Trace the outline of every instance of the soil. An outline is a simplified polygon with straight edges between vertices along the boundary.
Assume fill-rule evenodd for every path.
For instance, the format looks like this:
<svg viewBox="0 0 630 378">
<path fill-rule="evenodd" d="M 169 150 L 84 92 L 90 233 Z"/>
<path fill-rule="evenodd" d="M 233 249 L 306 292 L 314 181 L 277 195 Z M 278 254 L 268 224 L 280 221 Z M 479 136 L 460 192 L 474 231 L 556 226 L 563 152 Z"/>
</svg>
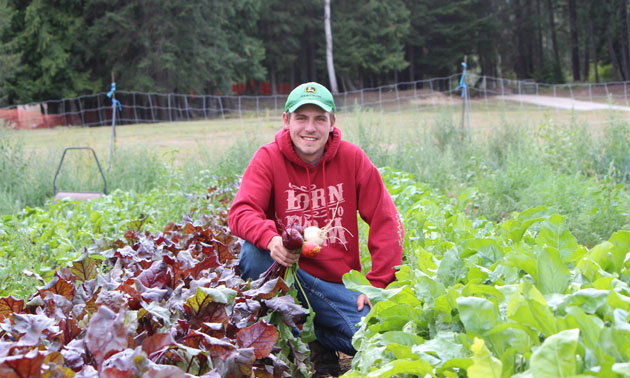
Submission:
<svg viewBox="0 0 630 378">
<path fill-rule="evenodd" d="M 353 357 L 345 354 L 344 353 L 340 353 L 339 359 L 340 367 L 340 375 L 342 375 L 351 369 L 351 365 Z M 314 373 L 313 378 L 325 378 L 334 377 L 331 375 L 323 375 L 315 374 Z"/>
</svg>

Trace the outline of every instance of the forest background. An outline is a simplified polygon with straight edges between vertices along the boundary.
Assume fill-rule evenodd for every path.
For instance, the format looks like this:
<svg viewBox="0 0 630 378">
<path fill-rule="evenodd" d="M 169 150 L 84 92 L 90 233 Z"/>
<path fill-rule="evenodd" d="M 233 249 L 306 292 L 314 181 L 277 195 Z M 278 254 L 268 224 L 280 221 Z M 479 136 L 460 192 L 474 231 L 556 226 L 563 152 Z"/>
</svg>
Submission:
<svg viewBox="0 0 630 378">
<path fill-rule="evenodd" d="M 65 98 L 107 91 L 114 71 L 119 89 L 141 91 L 195 94 L 230 94 L 235 83 L 268 82 L 274 95 L 281 85 L 292 87 L 298 83 L 313 80 L 330 85 L 326 62 L 326 45 L 323 0 L 295 0 L 289 4 L 280 0 L 193 0 L 187 1 L 151 0 L 0 0 L 0 106 Z M 460 62 L 467 56 L 470 70 L 481 75 L 534 80 L 547 83 L 630 80 L 630 19 L 627 0 L 332 0 L 330 5 L 335 77 L 340 91 L 454 74 L 461 70 Z M 250 93 L 260 93 L 260 85 L 248 86 Z"/>
</svg>

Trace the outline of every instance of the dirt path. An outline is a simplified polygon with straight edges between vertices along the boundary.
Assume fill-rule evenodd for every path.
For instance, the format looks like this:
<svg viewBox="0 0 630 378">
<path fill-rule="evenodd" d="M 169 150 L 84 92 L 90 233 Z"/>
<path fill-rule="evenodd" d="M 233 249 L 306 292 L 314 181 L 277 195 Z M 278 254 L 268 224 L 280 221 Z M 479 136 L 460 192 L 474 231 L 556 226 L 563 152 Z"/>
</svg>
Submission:
<svg viewBox="0 0 630 378">
<path fill-rule="evenodd" d="M 569 110 L 573 109 L 577 111 L 609 110 L 617 110 L 630 112 L 630 107 L 625 106 L 613 105 L 592 102 L 576 100 L 569 98 L 556 97 L 550 96 L 528 95 L 508 95 L 497 97 L 500 99 L 544 106 L 565 109 Z"/>
</svg>

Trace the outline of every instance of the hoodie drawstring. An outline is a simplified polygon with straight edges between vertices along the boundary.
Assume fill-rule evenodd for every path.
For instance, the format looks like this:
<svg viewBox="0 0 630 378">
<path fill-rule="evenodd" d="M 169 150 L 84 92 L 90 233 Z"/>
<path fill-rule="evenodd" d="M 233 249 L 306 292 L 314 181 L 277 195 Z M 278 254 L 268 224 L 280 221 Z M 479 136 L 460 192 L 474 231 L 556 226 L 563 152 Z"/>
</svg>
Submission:
<svg viewBox="0 0 630 378">
<path fill-rule="evenodd" d="M 310 171 L 309 167 L 305 167 L 307 174 L 308 192 L 308 196 L 309 202 L 313 202 L 311 201 L 312 197 L 311 186 Z M 313 223 L 315 218 L 314 213 L 312 203 L 310 203 L 311 220 Z"/>
<path fill-rule="evenodd" d="M 330 221 L 329 208 L 326 197 L 327 191 L 325 167 L 326 164 L 325 161 L 322 161 L 322 165 L 323 183 L 324 196 L 323 201 L 325 206 L 326 212 L 326 223 L 327 225 Z M 315 216 L 313 208 L 312 197 L 311 183 L 310 172 L 310 167 L 305 167 L 307 174 L 308 192 L 308 196 L 310 204 L 310 209 L 311 219 L 312 225 L 316 225 L 315 222 Z"/>
<path fill-rule="evenodd" d="M 327 225 L 330 221 L 329 216 L 329 210 L 326 195 L 327 188 L 326 181 L 326 172 L 325 168 L 326 162 L 324 161 L 326 160 L 322 161 L 323 185 L 324 195 L 324 202 L 326 210 L 326 223 Z"/>
</svg>

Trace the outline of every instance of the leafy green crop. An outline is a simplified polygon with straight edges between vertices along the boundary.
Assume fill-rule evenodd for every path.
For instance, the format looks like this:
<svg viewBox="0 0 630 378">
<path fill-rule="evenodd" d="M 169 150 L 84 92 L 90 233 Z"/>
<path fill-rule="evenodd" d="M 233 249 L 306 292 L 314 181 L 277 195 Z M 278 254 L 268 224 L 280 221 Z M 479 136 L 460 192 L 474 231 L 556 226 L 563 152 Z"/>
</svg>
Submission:
<svg viewBox="0 0 630 378">
<path fill-rule="evenodd" d="M 0 218 L 0 258 L 4 261 L 0 268 L 0 295 L 11 295 L 24 298 L 31 293 L 38 283 L 37 275 L 50 280 L 55 269 L 65 265 L 79 257 L 85 247 L 90 253 L 110 249 L 112 242 L 120 238 L 129 230 L 144 230 L 153 232 L 161 229 L 169 222 L 181 220 L 182 216 L 190 215 L 194 212 L 213 213 L 216 209 L 217 204 L 211 203 L 201 190 L 197 193 L 191 194 L 182 191 L 162 188 L 143 193 L 116 191 L 100 199 L 83 202 L 66 200 L 48 204 L 42 208 L 27 208 L 14 215 Z M 212 185 L 216 191 L 226 193 L 220 198 L 229 200 L 233 197 L 234 181 L 220 182 L 215 179 L 207 178 L 207 184 Z"/>
<path fill-rule="evenodd" d="M 346 377 L 434 376 L 439 377 L 564 377 L 580 375 L 603 377 L 628 377 L 630 354 L 630 231 L 619 231 L 603 242 L 590 249 L 578 244 L 561 216 L 540 207 L 513 214 L 511 218 L 500 224 L 468 217 L 475 191 L 470 191 L 458 198 L 450 198 L 435 193 L 405 173 L 383 170 L 384 178 L 406 225 L 405 259 L 397 274 L 397 280 L 384 289 L 372 288 L 363 274 L 353 271 L 344 276 L 345 285 L 369 296 L 374 306 L 352 341 L 358 352 Z"/>
</svg>

